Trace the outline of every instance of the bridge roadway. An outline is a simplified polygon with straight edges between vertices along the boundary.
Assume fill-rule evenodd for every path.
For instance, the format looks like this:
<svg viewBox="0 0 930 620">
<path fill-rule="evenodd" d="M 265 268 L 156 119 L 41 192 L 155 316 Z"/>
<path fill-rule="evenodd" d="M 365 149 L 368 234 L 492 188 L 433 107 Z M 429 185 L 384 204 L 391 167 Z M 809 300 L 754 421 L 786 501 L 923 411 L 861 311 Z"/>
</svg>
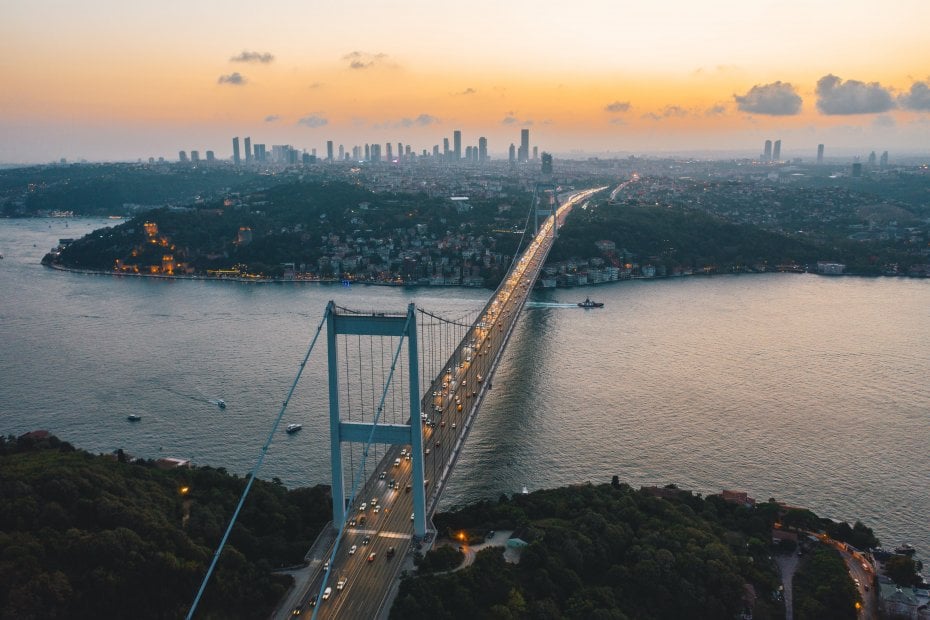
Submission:
<svg viewBox="0 0 930 620">
<path fill-rule="evenodd" d="M 327 547 L 323 556 L 309 559 L 312 576 L 309 586 L 300 587 L 280 610 L 280 618 L 314 612 L 317 618 L 367 619 L 387 616 L 387 604 L 402 567 L 411 568 L 409 555 L 424 546 L 412 534 L 411 462 L 406 454 L 410 446 L 395 446 L 388 451 L 355 499 L 349 513 L 350 522 L 328 574 L 324 562 L 331 556 L 332 546 Z M 515 322 L 545 261 L 553 242 L 551 215 L 508 274 L 452 356 L 448 364 L 430 385 L 421 403 L 424 444 L 424 469 L 427 487 L 426 516 L 432 515 L 461 450 L 486 391 L 493 388 L 491 378 L 514 327 Z M 555 216 L 559 227 L 573 206 L 606 188 L 596 188 L 569 194 Z M 328 598 L 312 605 L 324 579 L 331 592 Z"/>
</svg>

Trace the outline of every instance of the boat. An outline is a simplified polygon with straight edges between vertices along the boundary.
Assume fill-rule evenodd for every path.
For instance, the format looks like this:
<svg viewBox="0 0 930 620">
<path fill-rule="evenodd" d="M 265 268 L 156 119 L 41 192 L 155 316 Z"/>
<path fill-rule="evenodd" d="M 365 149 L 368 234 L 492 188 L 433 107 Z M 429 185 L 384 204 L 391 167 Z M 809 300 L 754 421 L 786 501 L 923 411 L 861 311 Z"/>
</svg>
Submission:
<svg viewBox="0 0 930 620">
<path fill-rule="evenodd" d="M 587 298 L 582 302 L 577 303 L 578 307 L 587 308 L 600 308 L 604 306 L 604 303 L 600 302 L 596 302 L 589 299 L 591 298 Z"/>
<path fill-rule="evenodd" d="M 521 494 L 527 495 L 528 493 L 529 495 L 529 491 L 527 487 L 527 486 L 524 485 L 521 490 Z"/>
<path fill-rule="evenodd" d="M 140 415 L 136 414 L 129 414 L 126 419 L 131 422 L 134 422 L 139 421 L 142 419 Z"/>
<path fill-rule="evenodd" d="M 906 543 L 900 545 L 894 549 L 894 553 L 898 555 L 902 555 L 911 556 L 916 553 L 916 549 L 911 545 Z"/>
<path fill-rule="evenodd" d="M 291 423 L 293 424 L 288 424 L 286 427 L 286 431 L 288 434 L 292 434 L 297 432 L 301 430 L 303 425 L 295 423 Z"/>
<path fill-rule="evenodd" d="M 224 400 L 222 399 L 217 399 L 216 403 L 217 405 L 220 409 L 224 409 L 226 408 L 226 404 Z"/>
</svg>

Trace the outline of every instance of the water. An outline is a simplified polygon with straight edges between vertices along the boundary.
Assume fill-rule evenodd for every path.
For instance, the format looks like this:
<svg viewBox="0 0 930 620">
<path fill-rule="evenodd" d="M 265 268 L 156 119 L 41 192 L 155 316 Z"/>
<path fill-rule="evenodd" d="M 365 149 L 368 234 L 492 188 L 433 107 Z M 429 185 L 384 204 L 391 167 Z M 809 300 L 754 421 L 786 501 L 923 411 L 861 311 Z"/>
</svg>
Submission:
<svg viewBox="0 0 930 620">
<path fill-rule="evenodd" d="M 774 497 L 834 518 L 867 522 L 888 547 L 909 540 L 926 556 L 929 549 L 927 476 L 930 471 L 930 282 L 923 280 L 834 278 L 784 274 L 629 282 L 605 287 L 537 292 L 522 317 L 443 501 L 446 507 L 503 493 L 582 482 L 607 482 L 613 474 L 632 485 L 673 483 L 702 493 L 741 488 L 760 500 Z M 103 220 L 0 220 L 0 413 L 0 432 L 17 434 L 44 427 L 80 447 L 99 453 L 122 448 L 135 455 L 183 457 L 243 474 L 253 466 L 328 300 L 362 310 L 403 310 L 411 300 L 429 310 L 457 317 L 484 304 L 488 291 L 154 280 L 61 273 L 41 267 L 38 260 L 61 237 L 75 237 L 110 222 Z M 328 481 L 328 423 L 326 418 L 325 347 L 322 342 L 313 356 L 284 421 L 303 423 L 302 433 L 276 435 L 261 473 L 294 486 Z M 581 310 L 572 304 L 588 295 L 607 304 L 603 310 Z M 128 412 L 144 416 L 138 424 L 125 421 Z"/>
</svg>

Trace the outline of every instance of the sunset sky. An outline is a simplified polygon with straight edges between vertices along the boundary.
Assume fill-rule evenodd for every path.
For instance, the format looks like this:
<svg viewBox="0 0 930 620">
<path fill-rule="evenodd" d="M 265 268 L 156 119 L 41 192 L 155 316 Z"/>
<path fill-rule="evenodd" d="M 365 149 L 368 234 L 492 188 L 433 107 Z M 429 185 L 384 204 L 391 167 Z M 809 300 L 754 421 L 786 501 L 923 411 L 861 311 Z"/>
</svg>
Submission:
<svg viewBox="0 0 930 620">
<path fill-rule="evenodd" d="M 432 1 L 218 0 L 143 2 L 120 0 L 4 0 L 0 14 L 0 163 L 41 162 L 59 159 L 124 160 L 162 156 L 175 161 L 179 150 L 215 151 L 218 158 L 229 158 L 232 136 L 251 136 L 253 143 L 283 144 L 324 153 L 326 139 L 347 146 L 372 142 L 410 143 L 419 153 L 460 129 L 466 146 L 487 135 L 492 156 L 502 157 L 523 127 L 530 127 L 532 145 L 556 153 L 761 152 L 764 139 L 782 139 L 784 156 L 813 157 L 818 142 L 827 144 L 827 154 L 930 152 L 930 2 L 919 0 L 782 1 L 626 2 L 622 0 L 530 1 Z"/>
</svg>

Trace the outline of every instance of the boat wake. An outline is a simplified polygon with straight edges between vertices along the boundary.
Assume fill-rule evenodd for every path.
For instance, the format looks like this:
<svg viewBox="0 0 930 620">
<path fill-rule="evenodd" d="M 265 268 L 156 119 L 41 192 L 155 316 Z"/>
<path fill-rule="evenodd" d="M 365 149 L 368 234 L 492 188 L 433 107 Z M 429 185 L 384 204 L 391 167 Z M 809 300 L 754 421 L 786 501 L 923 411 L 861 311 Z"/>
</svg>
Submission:
<svg viewBox="0 0 930 620">
<path fill-rule="evenodd" d="M 526 308 L 575 308 L 577 304 L 567 303 L 545 302 L 540 302 L 528 301 L 525 305 Z"/>
</svg>

